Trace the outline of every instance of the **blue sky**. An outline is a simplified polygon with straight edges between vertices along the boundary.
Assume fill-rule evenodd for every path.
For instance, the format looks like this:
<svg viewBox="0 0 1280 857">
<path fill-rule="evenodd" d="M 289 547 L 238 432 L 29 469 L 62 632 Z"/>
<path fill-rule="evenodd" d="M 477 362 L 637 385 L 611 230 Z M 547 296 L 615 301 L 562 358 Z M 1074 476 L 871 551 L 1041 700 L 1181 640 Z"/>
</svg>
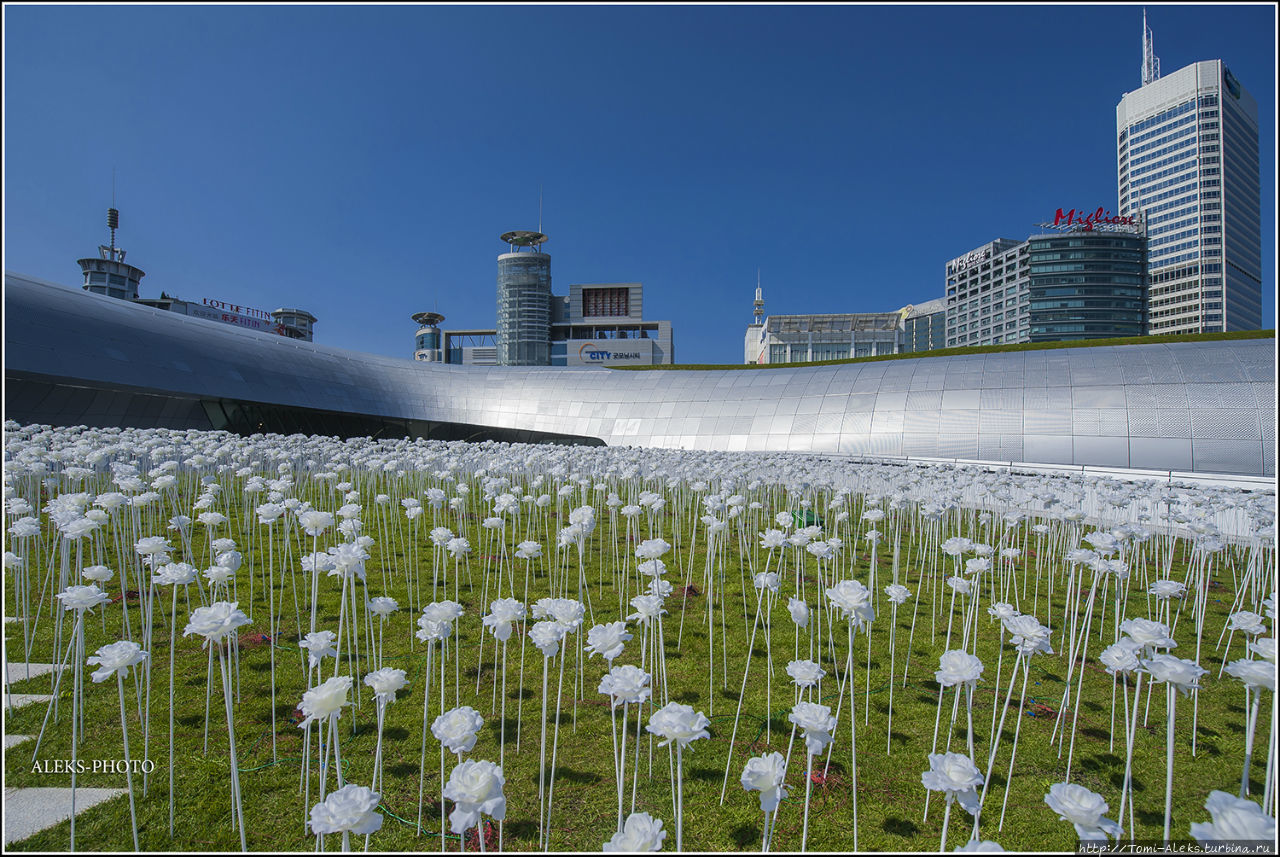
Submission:
<svg viewBox="0 0 1280 857">
<path fill-rule="evenodd" d="M 570 283 L 641 281 L 647 318 L 673 321 L 678 362 L 740 362 L 758 268 L 771 313 L 881 311 L 942 296 L 944 262 L 996 237 L 1023 239 L 1058 208 L 1116 207 L 1115 105 L 1140 83 L 1142 6 L 466 6 L 4 6 L 4 268 L 73 287 L 81 279 L 75 261 L 105 241 L 114 169 L 120 244 L 146 273 L 141 293 L 213 298 L 266 309 L 297 305 L 317 315 L 317 342 L 399 357 L 411 356 L 414 311 L 438 310 L 451 328 L 493 327 L 499 234 L 537 227 L 540 185 L 555 293 L 566 294 Z M 1146 7 L 1165 74 L 1199 60 L 1222 58 L 1260 105 L 1264 320 L 1275 316 L 1275 7 L 1182 4 Z"/>
</svg>

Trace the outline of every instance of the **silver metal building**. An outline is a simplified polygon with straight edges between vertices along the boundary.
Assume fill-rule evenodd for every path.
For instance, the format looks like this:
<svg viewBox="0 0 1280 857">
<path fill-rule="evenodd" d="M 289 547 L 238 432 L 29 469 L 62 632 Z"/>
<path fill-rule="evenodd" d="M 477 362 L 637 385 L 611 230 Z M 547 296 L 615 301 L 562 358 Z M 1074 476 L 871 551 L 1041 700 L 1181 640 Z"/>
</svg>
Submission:
<svg viewBox="0 0 1280 857">
<path fill-rule="evenodd" d="M 835 365 L 726 370 L 613 370 L 597 367 L 472 367 L 394 359 L 252 332 L 6 273 L 5 417 L 19 422 L 63 425 L 148 426 L 357 435 L 565 441 L 705 450 L 783 450 L 857 456 L 928 458 L 1270 476 L 1275 475 L 1275 339 L 1164 343 L 910 358 Z"/>
</svg>

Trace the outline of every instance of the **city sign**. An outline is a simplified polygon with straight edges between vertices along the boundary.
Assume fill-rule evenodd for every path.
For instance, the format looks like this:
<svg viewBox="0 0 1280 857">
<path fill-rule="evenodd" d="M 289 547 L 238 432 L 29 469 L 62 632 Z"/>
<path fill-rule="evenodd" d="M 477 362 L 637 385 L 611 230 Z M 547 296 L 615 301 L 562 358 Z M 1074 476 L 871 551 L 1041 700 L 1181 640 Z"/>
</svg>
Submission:
<svg viewBox="0 0 1280 857">
<path fill-rule="evenodd" d="M 1074 208 L 1064 212 L 1062 208 L 1057 209 L 1054 220 L 1050 223 L 1035 224 L 1041 227 L 1066 231 L 1114 231 L 1137 232 L 1143 227 L 1140 218 L 1136 216 L 1115 215 L 1100 206 L 1094 211 L 1090 212 L 1078 211 Z"/>
<path fill-rule="evenodd" d="M 603 362 L 627 360 L 639 360 L 643 356 L 638 352 L 623 352 L 603 350 L 590 343 L 586 343 L 579 348 L 579 357 L 587 362 Z"/>
</svg>

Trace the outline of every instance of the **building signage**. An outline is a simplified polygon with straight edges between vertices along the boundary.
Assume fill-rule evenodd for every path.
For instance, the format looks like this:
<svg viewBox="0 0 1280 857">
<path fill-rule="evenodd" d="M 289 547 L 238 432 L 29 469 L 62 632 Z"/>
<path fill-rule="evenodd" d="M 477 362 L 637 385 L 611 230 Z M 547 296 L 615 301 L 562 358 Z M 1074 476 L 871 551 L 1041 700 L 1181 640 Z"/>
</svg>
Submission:
<svg viewBox="0 0 1280 857">
<path fill-rule="evenodd" d="M 1057 209 L 1054 220 L 1050 223 L 1039 223 L 1038 226 L 1066 231 L 1120 231 L 1136 232 L 1141 230 L 1141 220 L 1136 216 L 1115 215 L 1101 206 L 1091 212 L 1078 211 L 1074 208 L 1066 211 L 1060 208 Z"/>
<path fill-rule="evenodd" d="M 234 325 L 257 331 L 287 336 L 284 326 L 274 321 L 269 314 L 260 311 L 215 301 L 205 298 L 202 305 L 192 303 L 187 305 L 188 315 L 221 323 Z M 262 313 L 264 318 L 250 313 Z"/>
<path fill-rule="evenodd" d="M 954 260 L 949 266 L 949 273 L 958 272 L 982 261 L 989 259 L 991 254 L 991 249 L 988 247 L 980 250 L 976 250 Z"/>
<path fill-rule="evenodd" d="M 259 309 L 232 304 L 222 301 L 206 298 L 202 298 L 203 305 L 211 308 L 267 321 L 271 321 L 272 317 L 271 313 Z"/>
<path fill-rule="evenodd" d="M 579 356 L 586 362 L 602 362 L 633 360 L 639 360 L 642 356 L 639 352 L 617 351 L 602 350 L 590 342 L 581 346 L 579 350 Z"/>
<path fill-rule="evenodd" d="M 654 361 L 653 339 L 615 339 L 569 340 L 565 343 L 567 360 L 566 365 L 581 366 L 647 365 Z"/>
</svg>

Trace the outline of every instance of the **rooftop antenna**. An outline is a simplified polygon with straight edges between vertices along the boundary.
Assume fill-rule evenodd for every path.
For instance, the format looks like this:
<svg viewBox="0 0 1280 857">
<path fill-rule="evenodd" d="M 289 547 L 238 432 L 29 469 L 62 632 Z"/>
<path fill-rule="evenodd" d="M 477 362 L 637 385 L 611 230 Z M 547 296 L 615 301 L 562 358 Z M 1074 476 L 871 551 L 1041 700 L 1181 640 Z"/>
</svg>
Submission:
<svg viewBox="0 0 1280 857">
<path fill-rule="evenodd" d="M 1142 74 L 1142 85 L 1145 86 L 1160 78 L 1160 68 L 1159 59 L 1155 56 L 1152 30 L 1148 27 L 1146 19 L 1146 10 L 1144 6 L 1143 13 L 1143 51 Z"/>
<path fill-rule="evenodd" d="M 112 187 L 112 204 L 108 211 L 108 225 L 110 232 L 110 258 L 115 259 L 115 232 L 118 227 L 118 211 L 116 207 L 116 170 L 113 166 Z"/>
<path fill-rule="evenodd" d="M 538 232 L 542 233 L 542 215 L 543 193 L 543 187 L 540 182 L 539 195 L 539 209 Z"/>
</svg>

